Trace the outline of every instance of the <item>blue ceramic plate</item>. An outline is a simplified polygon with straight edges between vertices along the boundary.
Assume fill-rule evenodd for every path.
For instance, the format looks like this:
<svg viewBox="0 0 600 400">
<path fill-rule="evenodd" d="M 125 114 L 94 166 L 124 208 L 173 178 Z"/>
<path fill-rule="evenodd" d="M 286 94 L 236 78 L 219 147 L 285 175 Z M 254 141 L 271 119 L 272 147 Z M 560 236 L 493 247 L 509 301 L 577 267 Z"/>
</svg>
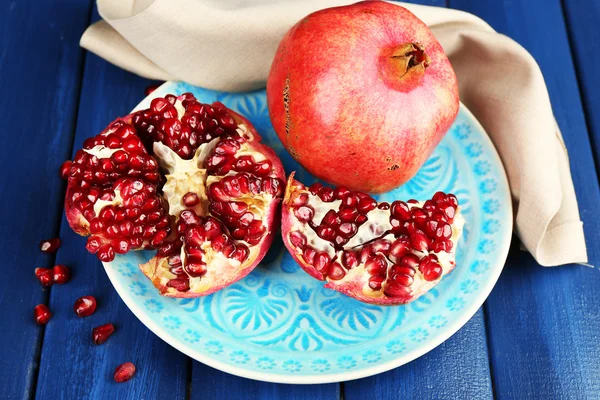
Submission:
<svg viewBox="0 0 600 400">
<path fill-rule="evenodd" d="M 398 367 L 426 353 L 447 339 L 466 323 L 483 303 L 497 280 L 506 259 L 512 230 L 511 199 L 503 166 L 490 140 L 480 125 L 465 107 L 461 106 L 459 114 L 454 124 L 434 153 L 411 181 L 394 191 L 376 197 L 381 200 L 430 198 L 437 190 L 456 193 L 466 219 L 465 231 L 458 248 L 456 269 L 431 291 L 407 306 L 383 307 L 365 304 L 323 287 L 323 283 L 312 278 L 302 271 L 285 249 L 280 239 L 276 239 L 265 260 L 246 278 L 211 296 L 193 299 L 173 299 L 161 297 L 147 278 L 140 271 L 137 265 L 150 259 L 154 252 L 134 252 L 119 256 L 113 262 L 103 264 L 116 290 L 133 313 L 153 332 L 180 351 L 201 362 L 231 374 L 264 381 L 291 383 L 325 383 L 366 377 Z M 270 123 L 264 91 L 234 94 L 206 90 L 183 83 L 167 82 L 149 97 L 191 92 L 202 102 L 220 101 L 248 118 L 262 136 L 265 143 L 273 147 L 281 158 L 287 173 L 297 171 L 296 178 L 308 185 L 316 180 L 300 167 L 283 148 Z M 151 98 L 147 98 L 138 107 L 148 107 Z"/>
</svg>

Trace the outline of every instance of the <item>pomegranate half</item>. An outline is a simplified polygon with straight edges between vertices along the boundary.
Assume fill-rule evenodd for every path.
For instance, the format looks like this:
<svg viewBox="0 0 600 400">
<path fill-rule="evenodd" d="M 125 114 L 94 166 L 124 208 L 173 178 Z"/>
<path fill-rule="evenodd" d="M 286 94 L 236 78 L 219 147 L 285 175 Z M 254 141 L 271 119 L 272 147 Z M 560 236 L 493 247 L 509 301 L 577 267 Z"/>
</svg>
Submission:
<svg viewBox="0 0 600 400">
<path fill-rule="evenodd" d="M 289 178 L 282 208 L 282 232 L 283 240 L 290 253 L 303 269 L 316 279 L 328 281 L 325 287 L 333 289 L 364 302 L 382 305 L 404 304 L 414 300 L 434 287 L 443 277 L 454 269 L 457 243 L 461 235 L 464 222 L 456 196 L 438 191 L 431 199 L 421 202 L 414 200 L 377 203 L 372 197 L 362 192 L 351 191 L 343 187 L 332 189 L 317 183 L 307 187 L 295 180 L 293 173 Z"/>
<path fill-rule="evenodd" d="M 459 100 L 456 76 L 442 48 L 426 25 L 404 7 L 381 1 L 366 1 L 351 5 L 320 10 L 302 19 L 285 34 L 274 57 L 267 83 L 268 108 L 274 128 L 289 153 L 313 175 L 333 184 L 371 193 L 383 193 L 399 186 L 414 176 L 450 127 L 458 112 Z"/>
<path fill-rule="evenodd" d="M 194 297 L 210 294 L 244 277 L 259 263 L 270 246 L 281 200 L 285 176 L 281 162 L 270 148 L 260 143 L 261 139 L 248 120 L 219 103 L 202 104 L 189 93 L 179 96 L 169 95 L 153 99 L 149 108 L 118 119 L 96 137 L 88 139 L 73 161 L 61 166 L 61 174 L 69 176 L 65 204 L 67 220 L 75 232 L 89 236 L 86 248 L 104 261 L 111 261 L 116 254 L 141 249 L 157 249 L 157 255 L 139 267 L 163 295 L 174 297 Z"/>
</svg>

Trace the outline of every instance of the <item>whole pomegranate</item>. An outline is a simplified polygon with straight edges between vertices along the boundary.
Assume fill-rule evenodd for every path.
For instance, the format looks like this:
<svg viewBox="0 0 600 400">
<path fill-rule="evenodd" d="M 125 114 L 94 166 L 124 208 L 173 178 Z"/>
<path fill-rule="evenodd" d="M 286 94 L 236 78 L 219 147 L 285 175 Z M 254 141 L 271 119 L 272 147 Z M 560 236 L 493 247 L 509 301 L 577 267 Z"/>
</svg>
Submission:
<svg viewBox="0 0 600 400">
<path fill-rule="evenodd" d="M 312 174 L 328 182 L 357 190 L 374 193 L 386 192 L 408 181 L 425 161 L 450 127 L 458 112 L 459 102 L 456 76 L 442 48 L 425 24 L 409 11 L 400 6 L 380 1 L 366 1 L 351 5 L 326 9 L 311 14 L 300 21 L 287 32 L 280 44 L 273 61 L 267 83 L 267 96 L 270 115 L 276 132 L 291 155 Z"/>
<path fill-rule="evenodd" d="M 102 261 L 112 261 L 116 254 L 141 249 L 157 249 L 156 256 L 140 267 L 163 295 L 174 297 L 192 297 L 210 294 L 248 274 L 261 261 L 272 241 L 276 217 L 283 192 L 285 175 L 280 161 L 271 149 L 260 143 L 261 139 L 248 120 L 219 103 L 210 105 L 201 103 L 189 92 L 180 96 L 169 95 L 153 99 L 149 108 L 118 119 L 97 136 L 86 140 L 73 161 L 64 163 L 60 173 L 68 179 L 65 207 L 68 222 L 75 232 L 89 236 L 86 247 Z"/>
<path fill-rule="evenodd" d="M 317 279 L 327 281 L 326 287 L 336 290 L 364 302 L 383 305 L 405 304 L 417 298 L 431 289 L 455 268 L 455 250 L 462 231 L 464 221 L 455 195 L 437 192 L 432 199 L 421 202 L 414 200 L 377 203 L 372 197 L 362 192 L 351 191 L 343 187 L 332 189 L 316 183 L 307 188 L 301 183 L 295 180 L 292 174 L 289 179 L 282 208 L 282 229 L 283 241 L 293 257 L 306 272 Z"/>
</svg>

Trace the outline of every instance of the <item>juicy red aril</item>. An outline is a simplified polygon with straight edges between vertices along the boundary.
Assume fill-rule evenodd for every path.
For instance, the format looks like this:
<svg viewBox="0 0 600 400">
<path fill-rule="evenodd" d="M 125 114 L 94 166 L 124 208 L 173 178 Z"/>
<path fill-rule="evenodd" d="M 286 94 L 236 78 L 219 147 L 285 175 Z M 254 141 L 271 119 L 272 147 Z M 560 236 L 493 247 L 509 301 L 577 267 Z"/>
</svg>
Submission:
<svg viewBox="0 0 600 400">
<path fill-rule="evenodd" d="M 449 202 L 445 201 L 438 204 L 438 208 L 448 217 L 448 222 L 452 222 L 455 215 L 456 209 L 454 205 L 453 205 Z"/>
<path fill-rule="evenodd" d="M 53 283 L 59 284 L 63 284 L 69 281 L 71 276 L 71 272 L 70 272 L 69 268 L 63 265 L 55 265 L 52 269 L 52 279 Z"/>
<path fill-rule="evenodd" d="M 35 270 L 35 274 L 37 278 L 44 287 L 48 287 L 52 285 L 53 282 L 52 277 L 52 271 L 48 268 L 36 268 Z"/>
<path fill-rule="evenodd" d="M 335 232 L 331 227 L 327 226 L 319 226 L 317 229 L 317 235 L 321 238 L 325 240 L 331 241 L 334 238 Z"/>
<path fill-rule="evenodd" d="M 56 252 L 56 250 L 60 247 L 61 243 L 60 239 L 58 238 L 53 238 L 47 240 L 41 241 L 40 246 L 40 250 L 43 252 L 47 253 L 51 253 Z"/>
<path fill-rule="evenodd" d="M 351 193 L 347 188 L 343 187 L 339 187 L 334 190 L 334 194 L 336 198 L 340 200 L 342 199 Z"/>
<path fill-rule="evenodd" d="M 405 267 L 413 268 L 414 269 L 418 268 L 419 263 L 419 259 L 416 255 L 412 254 L 408 254 L 404 256 L 398 261 L 398 265 Z"/>
<path fill-rule="evenodd" d="M 369 273 L 371 275 L 385 274 L 387 267 L 387 263 L 385 257 L 381 255 L 378 255 L 373 258 L 368 260 L 365 264 L 365 268 Z"/>
<path fill-rule="evenodd" d="M 316 269 L 319 271 L 323 272 L 328 266 L 330 262 L 330 257 L 325 253 L 319 253 L 315 258 L 314 264 Z"/>
<path fill-rule="evenodd" d="M 302 222 L 306 222 L 312 220 L 312 219 L 314 215 L 314 211 L 311 206 L 305 205 L 304 205 L 294 210 L 294 213 L 298 220 Z"/>
<path fill-rule="evenodd" d="M 384 293 L 389 296 L 393 297 L 397 297 L 410 296 L 410 290 L 407 286 L 403 285 L 400 283 L 392 280 L 387 283 L 384 289 Z"/>
<path fill-rule="evenodd" d="M 414 231 L 410 236 L 411 243 L 414 249 L 418 251 L 425 252 L 428 250 L 429 242 L 426 235 L 422 232 L 420 231 Z"/>
<path fill-rule="evenodd" d="M 68 179 L 70 172 L 71 167 L 72 165 L 72 161 L 68 160 L 61 165 L 59 172 L 61 178 L 64 179 Z"/>
<path fill-rule="evenodd" d="M 424 279 L 428 281 L 432 281 L 436 280 L 442 276 L 443 270 L 438 261 L 437 257 L 433 253 L 422 258 L 419 264 L 419 270 L 423 275 Z"/>
<path fill-rule="evenodd" d="M 376 291 L 381 289 L 383 281 L 385 280 L 385 275 L 376 275 L 370 277 L 368 283 L 368 285 L 371 289 Z"/>
<path fill-rule="evenodd" d="M 409 221 L 412 217 L 410 210 L 408 206 L 405 202 L 399 201 L 394 201 L 391 206 L 391 214 L 403 221 Z"/>
<path fill-rule="evenodd" d="M 187 207 L 194 207 L 199 204 L 200 199 L 196 193 L 189 192 L 184 195 L 182 199 L 182 203 Z"/>
<path fill-rule="evenodd" d="M 92 335 L 92 339 L 95 344 L 98 345 L 105 343 L 108 339 L 113 333 L 115 329 L 111 323 L 107 323 L 93 328 Z"/>
<path fill-rule="evenodd" d="M 126 382 L 132 378 L 136 372 L 136 368 L 134 364 L 130 362 L 128 362 L 118 366 L 115 370 L 114 375 L 114 380 L 118 383 Z"/>
<path fill-rule="evenodd" d="M 319 197 L 325 202 L 330 202 L 334 200 L 336 198 L 332 189 L 328 187 L 323 187 L 319 194 Z"/>
<path fill-rule="evenodd" d="M 294 231 L 290 232 L 290 242 L 296 247 L 300 249 L 303 249 L 306 245 L 306 236 L 300 232 L 298 231 Z"/>
<path fill-rule="evenodd" d="M 91 315 L 95 312 L 96 308 L 96 299 L 92 296 L 83 296 L 76 300 L 74 304 L 74 310 L 78 317 L 86 317 Z"/>
<path fill-rule="evenodd" d="M 34 314 L 35 320 L 38 325 L 46 325 L 52 316 L 52 314 L 47 306 L 43 304 L 38 304 L 34 309 Z"/>
<path fill-rule="evenodd" d="M 342 266 L 338 263 L 336 262 L 332 262 L 334 263 L 331 263 L 328 269 L 327 274 L 329 278 L 335 280 L 339 280 L 343 278 L 346 274 L 346 272 Z"/>
<path fill-rule="evenodd" d="M 391 246 L 389 251 L 389 255 L 396 261 L 401 257 L 410 252 L 411 248 L 410 242 L 407 237 L 400 237 L 393 242 Z"/>
<path fill-rule="evenodd" d="M 383 210 L 389 210 L 390 208 L 390 207 L 389 203 L 385 202 L 384 202 L 377 204 L 377 208 Z"/>
<path fill-rule="evenodd" d="M 343 207 L 339 209 L 338 215 L 339 217 L 342 222 L 354 222 L 358 216 L 358 212 L 356 208 L 350 207 Z"/>
<path fill-rule="evenodd" d="M 303 252 L 303 258 L 307 263 L 312 264 L 314 260 L 317 253 L 314 249 L 310 247 L 306 247 Z"/>
<path fill-rule="evenodd" d="M 342 262 L 343 264 L 348 270 L 354 268 L 358 266 L 359 262 L 358 258 L 355 252 L 351 251 L 344 251 L 342 257 Z"/>
</svg>

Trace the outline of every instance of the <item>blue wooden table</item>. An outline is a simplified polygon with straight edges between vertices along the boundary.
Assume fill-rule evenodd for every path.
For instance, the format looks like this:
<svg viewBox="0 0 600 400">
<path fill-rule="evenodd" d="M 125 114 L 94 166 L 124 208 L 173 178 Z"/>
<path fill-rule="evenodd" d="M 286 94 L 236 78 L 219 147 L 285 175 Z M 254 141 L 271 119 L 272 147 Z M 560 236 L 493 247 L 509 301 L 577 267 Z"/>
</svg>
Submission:
<svg viewBox="0 0 600 400">
<path fill-rule="evenodd" d="M 194 361 L 167 345 L 140 323 L 116 294 L 98 260 L 85 251 L 82 240 L 70 230 L 62 214 L 65 185 L 57 176 L 58 167 L 86 138 L 98 132 L 116 116 L 126 113 L 136 105 L 151 82 L 121 70 L 79 48 L 78 41 L 85 28 L 99 17 L 91 0 L 58 0 L 28 1 L 0 0 L 0 210 L 0 254 L 3 258 L 0 282 L 0 399 L 122 399 L 343 399 L 600 399 L 600 195 L 597 166 L 600 160 L 600 0 L 423 0 L 419 3 L 462 9 L 484 18 L 497 30 L 520 42 L 538 60 L 547 82 L 554 111 L 570 153 L 572 172 L 588 244 L 591 267 L 573 266 L 544 269 L 514 243 L 503 274 L 487 302 L 457 334 L 430 353 L 403 367 L 369 378 L 336 384 L 302 386 L 264 383 L 232 376 Z M 94 295 L 100 304 L 94 318 L 78 319 L 73 312 L 56 312 L 50 324 L 41 328 L 33 323 L 32 309 L 41 302 L 56 310 L 70 310 L 75 299 L 83 295 Z M 73 280 L 66 285 L 43 290 L 32 274 L 35 267 L 50 267 L 59 262 L 73 269 Z M 93 326 L 112 321 L 118 330 L 106 345 L 96 347 L 89 340 Z M 111 377 L 115 367 L 125 361 L 133 361 L 139 369 L 135 378 L 126 384 L 115 384 Z M 38 251 L 39 240 L 60 235 L 64 244 L 57 254 L 45 255 Z"/>
</svg>

